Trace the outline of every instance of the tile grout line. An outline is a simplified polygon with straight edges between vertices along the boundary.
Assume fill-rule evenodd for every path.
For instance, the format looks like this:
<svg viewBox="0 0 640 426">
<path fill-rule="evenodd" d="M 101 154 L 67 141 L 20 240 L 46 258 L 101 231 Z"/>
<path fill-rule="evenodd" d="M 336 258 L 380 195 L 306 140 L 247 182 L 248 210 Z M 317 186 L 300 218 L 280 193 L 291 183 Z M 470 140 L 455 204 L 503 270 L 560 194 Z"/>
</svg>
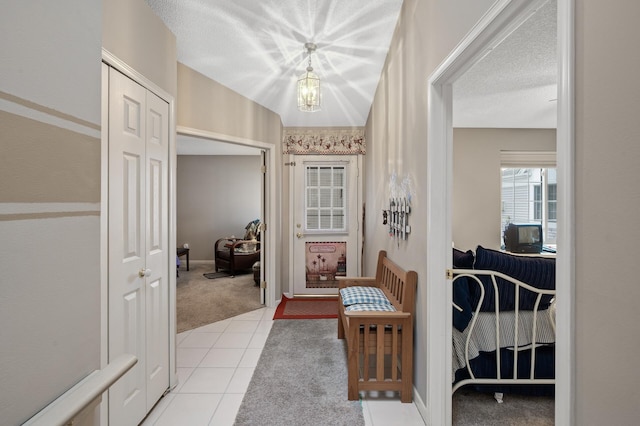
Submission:
<svg viewBox="0 0 640 426">
<path fill-rule="evenodd" d="M 257 321 L 256 326 L 251 333 L 251 336 L 247 344 L 243 349 L 242 355 L 239 358 L 229 383 L 227 383 L 226 387 L 221 399 L 209 420 L 209 424 L 213 420 L 218 412 L 221 408 L 225 395 L 231 395 L 227 392 L 234 378 L 240 367 L 242 360 L 247 353 L 247 351 L 251 342 L 255 336 L 260 324 L 264 319 L 264 311 L 261 317 Z M 244 399 L 246 393 L 246 389 L 245 392 L 242 392 L 241 404 Z M 222 334 L 225 332 L 233 320 L 233 318 L 229 323 L 225 329 Z M 254 371 L 251 376 L 250 381 L 255 371 L 255 366 Z M 237 411 L 234 417 L 234 423 L 235 421 L 235 416 L 237 416 Z M 264 345 L 260 348 L 261 352 L 264 346 Z"/>
</svg>

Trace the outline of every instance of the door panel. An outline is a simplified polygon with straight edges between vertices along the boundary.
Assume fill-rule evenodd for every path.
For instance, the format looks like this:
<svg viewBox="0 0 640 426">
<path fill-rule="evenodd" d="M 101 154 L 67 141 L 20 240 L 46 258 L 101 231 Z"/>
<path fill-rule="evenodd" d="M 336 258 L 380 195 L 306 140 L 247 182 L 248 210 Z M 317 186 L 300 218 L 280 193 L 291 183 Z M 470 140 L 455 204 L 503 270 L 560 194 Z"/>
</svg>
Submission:
<svg viewBox="0 0 640 426">
<path fill-rule="evenodd" d="M 167 330 L 164 326 L 166 314 L 165 305 L 163 300 L 165 297 L 165 286 L 162 285 L 162 280 L 157 280 L 150 283 L 147 289 L 147 340 L 152 343 L 148 348 L 147 353 L 147 371 L 149 383 L 149 402 L 151 407 L 166 389 L 166 381 L 163 382 L 161 391 L 159 395 L 155 392 L 152 385 L 156 379 L 163 381 L 162 375 L 167 373 L 166 366 L 168 361 L 167 357 L 168 349 L 166 345 L 160 346 L 166 340 Z"/>
<path fill-rule="evenodd" d="M 123 223 L 123 235 L 122 242 L 126 244 L 123 248 L 123 260 L 141 259 L 141 220 L 142 220 L 139 201 L 141 197 L 139 183 L 142 179 L 141 172 L 140 156 L 127 153 L 123 153 L 122 159 L 123 191 L 122 199 L 124 212 L 127 213 L 122 215 Z"/>
<path fill-rule="evenodd" d="M 294 295 L 327 294 L 337 294 L 337 286 L 336 276 L 357 276 L 359 260 L 358 239 L 359 221 L 358 166 L 357 156 L 296 156 L 292 199 L 294 204 L 294 240 L 293 247 Z"/>
</svg>

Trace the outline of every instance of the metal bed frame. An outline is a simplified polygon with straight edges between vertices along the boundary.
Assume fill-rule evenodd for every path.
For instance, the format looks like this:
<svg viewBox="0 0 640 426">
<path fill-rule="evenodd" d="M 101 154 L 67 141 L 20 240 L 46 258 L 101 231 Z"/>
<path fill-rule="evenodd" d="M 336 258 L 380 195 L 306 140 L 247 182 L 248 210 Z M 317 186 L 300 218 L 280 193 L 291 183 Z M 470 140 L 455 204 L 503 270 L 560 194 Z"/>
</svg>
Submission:
<svg viewBox="0 0 640 426">
<path fill-rule="evenodd" d="M 469 331 L 465 340 L 465 366 L 470 378 L 461 380 L 453 385 L 452 394 L 465 385 L 474 384 L 494 384 L 503 385 L 524 384 L 528 385 L 539 384 L 555 384 L 555 379 L 549 379 L 535 378 L 535 363 L 537 348 L 548 345 L 536 344 L 536 340 L 538 329 L 538 314 L 550 315 L 548 309 L 540 310 L 539 308 L 543 295 L 550 295 L 554 300 L 556 291 L 536 288 L 507 275 L 496 271 L 467 269 L 453 269 L 454 276 L 452 283 L 463 277 L 467 277 L 470 282 L 474 282 L 478 285 L 480 292 L 480 298 L 468 327 Z M 489 276 L 494 290 L 496 341 L 496 366 L 497 378 L 480 378 L 476 377 L 470 365 L 469 345 L 485 294 L 485 290 L 479 276 Z M 496 278 L 501 278 L 515 285 L 514 322 L 514 340 L 502 343 L 500 329 L 499 289 Z M 524 289 L 533 293 L 537 294 L 533 311 L 533 317 L 531 333 L 531 345 L 519 346 L 520 313 L 523 309 L 519 308 L 520 303 L 520 289 Z M 500 348 L 513 348 L 514 365 L 511 377 L 501 377 L 501 359 Z M 518 378 L 518 356 L 520 351 L 531 350 L 531 364 L 529 378 Z M 555 316 L 550 316 L 552 329 L 555 335 Z M 501 403 L 501 395 L 497 392 L 496 399 Z M 462 309 L 454 303 L 453 308 L 462 311 Z"/>
</svg>

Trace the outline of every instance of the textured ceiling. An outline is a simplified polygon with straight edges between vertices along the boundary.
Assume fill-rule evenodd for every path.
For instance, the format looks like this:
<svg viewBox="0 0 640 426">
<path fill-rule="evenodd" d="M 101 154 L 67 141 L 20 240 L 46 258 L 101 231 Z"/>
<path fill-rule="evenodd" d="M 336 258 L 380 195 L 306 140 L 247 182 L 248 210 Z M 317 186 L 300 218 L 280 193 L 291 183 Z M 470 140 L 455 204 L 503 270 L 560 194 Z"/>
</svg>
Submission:
<svg viewBox="0 0 640 426">
<path fill-rule="evenodd" d="M 285 127 L 365 126 L 366 121 L 402 3 L 402 0 L 145 0 L 176 36 L 178 56 L 180 62 L 279 114 Z M 456 82 L 453 87 L 454 100 L 453 123 L 456 127 L 556 128 L 557 69 L 556 48 L 556 0 L 550 0 Z M 312 65 L 323 81 L 322 111 L 311 113 L 298 112 L 296 105 L 295 82 L 306 68 L 308 59 L 304 47 L 306 41 L 314 41 L 319 49 L 312 56 Z M 201 154 L 223 148 L 222 154 L 234 153 L 233 147 L 210 144 L 207 151 L 193 139 L 181 137 L 178 146 L 179 154 Z"/>
<path fill-rule="evenodd" d="M 176 36 L 178 61 L 279 114 L 285 127 L 364 126 L 368 115 L 403 0 L 145 0 Z M 314 42 L 318 47 L 312 58 L 312 66 L 321 79 L 322 91 L 322 111 L 310 113 L 298 112 L 295 89 L 297 80 L 305 71 L 309 59 L 303 46 L 307 42 Z"/>
<path fill-rule="evenodd" d="M 550 0 L 542 5 L 536 12 L 479 62 L 459 78 L 453 85 L 453 127 L 526 128 L 556 128 L 557 106 L 557 12 L 555 0 Z"/>
</svg>

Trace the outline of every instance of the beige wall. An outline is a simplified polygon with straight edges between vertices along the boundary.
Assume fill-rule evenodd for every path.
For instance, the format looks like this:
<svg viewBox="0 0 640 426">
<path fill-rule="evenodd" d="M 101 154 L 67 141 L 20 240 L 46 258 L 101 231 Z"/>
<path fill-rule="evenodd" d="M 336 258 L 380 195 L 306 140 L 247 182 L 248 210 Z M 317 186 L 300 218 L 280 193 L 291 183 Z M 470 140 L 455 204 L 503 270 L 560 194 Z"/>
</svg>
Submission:
<svg viewBox="0 0 640 426">
<path fill-rule="evenodd" d="M 4 5 L 0 20 L 3 33 L 0 43 L 3 54 L 2 77 L 0 81 L 0 181 L 0 268 L 2 272 L 0 296 L 0 318 L 2 338 L 0 408 L 3 425 L 20 424 L 101 365 L 101 251 L 101 86 L 101 64 L 103 39 L 107 48 L 159 87 L 172 94 L 176 93 L 175 39 L 142 1 L 61 0 L 54 2 L 11 2 Z"/>
<path fill-rule="evenodd" d="M 637 53 L 640 38 L 637 23 L 640 12 L 640 2 L 619 0 L 604 2 L 593 0 L 576 0 L 576 187 L 575 201 L 576 205 L 576 395 L 577 425 L 615 424 L 624 425 L 636 424 L 640 415 L 639 393 L 640 373 L 637 362 L 640 351 L 640 311 L 636 303 L 640 298 L 640 287 L 634 266 L 637 261 L 638 242 L 640 238 L 640 181 L 638 171 L 640 156 L 640 88 L 637 70 L 640 66 L 640 57 Z"/>
<path fill-rule="evenodd" d="M 636 361 L 640 348 L 637 330 L 640 312 L 635 306 L 640 290 L 631 265 L 635 264 L 636 241 L 640 240 L 640 226 L 636 225 L 640 204 L 637 165 L 640 154 L 640 125 L 637 118 L 640 93 L 636 72 L 640 61 L 635 53 L 640 39 L 636 21 L 640 13 L 640 3 L 631 1 L 600 2 L 595 0 L 576 0 L 576 171 L 575 180 L 576 240 L 575 341 L 576 355 L 575 418 L 578 425 L 619 424 L 634 424 L 640 415 L 637 386 L 640 376 Z M 426 368 L 424 275 L 425 240 L 414 236 L 425 234 L 426 214 L 426 151 L 427 131 L 426 118 L 427 80 L 429 75 L 472 27 L 494 1 L 455 0 L 405 0 L 398 28 L 393 40 L 367 125 L 368 142 L 366 196 L 367 212 L 378 212 L 383 208 L 389 174 L 395 169 L 399 176 L 412 176 L 416 187 L 414 207 L 410 219 L 413 224 L 412 234 L 406 244 L 396 247 L 385 234 L 378 214 L 367 214 L 365 260 L 370 274 L 376 250 L 384 248 L 405 267 L 415 269 L 419 276 L 416 334 L 415 385 L 420 397 L 425 399 Z M 557 368 L 571 368 L 560 364 Z"/>
<path fill-rule="evenodd" d="M 275 212 L 267 226 L 267 236 L 273 240 L 278 251 L 270 254 L 276 258 L 275 283 L 266 283 L 275 286 L 274 293 L 277 301 L 288 283 L 288 265 L 289 257 L 288 238 L 283 238 L 283 224 L 289 208 L 283 204 L 283 194 L 287 182 L 283 176 L 282 136 L 283 132 L 282 122 L 279 115 L 242 96 L 217 82 L 210 79 L 182 64 L 178 64 L 178 85 L 177 126 L 207 133 L 215 134 L 218 139 L 257 144 L 262 148 L 268 147 L 271 158 L 275 159 L 275 170 L 268 174 L 275 182 L 276 191 L 267 195 L 266 208 Z"/>
<path fill-rule="evenodd" d="M 251 221 L 260 218 L 261 156 L 190 156 L 178 156 L 177 171 L 177 246 L 181 247 L 188 242 L 190 250 L 190 260 L 213 260 L 213 247 L 216 239 L 230 236 L 243 237 L 246 225 Z"/>
<path fill-rule="evenodd" d="M 160 19 L 143 0 L 103 0 L 102 39 L 102 47 L 172 96 L 176 98 L 177 90 L 177 81 L 176 38 Z"/>
<path fill-rule="evenodd" d="M 1 424 L 20 425 L 61 394 L 100 366 L 100 83 L 101 1 L 63 0 L 56 2 L 4 2 L 0 16 L 2 61 L 0 84 L 0 239 L 0 345 L 0 402 Z"/>
<path fill-rule="evenodd" d="M 414 382 L 420 398 L 426 400 L 426 305 L 425 276 L 427 205 L 426 179 L 427 125 L 427 84 L 428 76 L 480 18 L 493 1 L 433 0 L 405 0 L 372 106 L 366 127 L 367 151 L 365 162 L 366 241 L 364 258 L 366 275 L 373 275 L 377 253 L 381 248 L 387 250 L 389 256 L 405 268 L 414 270 L 419 274 L 416 313 L 415 369 Z M 413 183 L 414 193 L 409 223 L 412 229 L 407 241 L 398 244 L 390 238 L 382 222 L 381 212 L 388 203 L 390 175 L 395 172 L 400 180 L 408 179 Z"/>
<path fill-rule="evenodd" d="M 178 63 L 178 89 L 180 94 L 177 112 L 177 121 L 180 126 L 242 138 L 276 144 L 280 148 L 282 125 L 279 115 L 272 111 L 246 98 L 184 65 Z"/>
<path fill-rule="evenodd" d="M 499 250 L 501 230 L 500 217 L 501 213 L 500 154 L 501 150 L 514 151 L 555 151 L 556 143 L 556 131 L 548 129 L 477 129 L 462 128 L 453 130 L 453 153 L 452 236 L 455 246 L 463 250 L 474 249 L 479 245 Z"/>
</svg>

